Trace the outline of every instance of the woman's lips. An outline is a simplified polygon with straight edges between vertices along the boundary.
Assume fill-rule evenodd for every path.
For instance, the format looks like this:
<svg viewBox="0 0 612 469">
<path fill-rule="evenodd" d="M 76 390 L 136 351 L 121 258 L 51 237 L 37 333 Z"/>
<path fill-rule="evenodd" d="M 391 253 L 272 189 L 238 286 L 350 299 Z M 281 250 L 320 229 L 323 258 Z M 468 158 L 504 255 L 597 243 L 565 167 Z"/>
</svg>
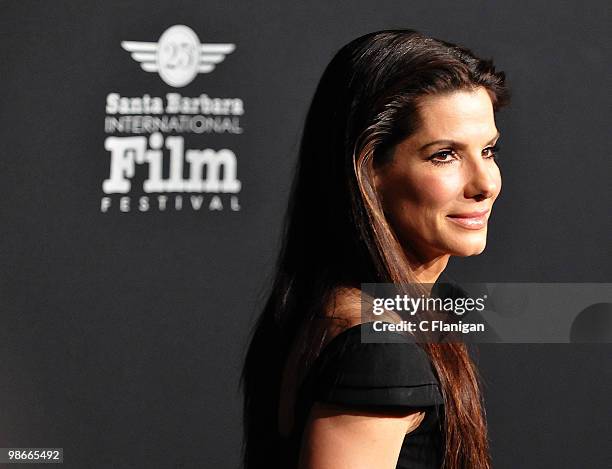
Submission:
<svg viewBox="0 0 612 469">
<path fill-rule="evenodd" d="M 464 214 L 450 215 L 446 216 L 455 223 L 464 228 L 474 230 L 478 230 L 486 227 L 488 210 L 485 211 L 475 212 Z"/>
</svg>

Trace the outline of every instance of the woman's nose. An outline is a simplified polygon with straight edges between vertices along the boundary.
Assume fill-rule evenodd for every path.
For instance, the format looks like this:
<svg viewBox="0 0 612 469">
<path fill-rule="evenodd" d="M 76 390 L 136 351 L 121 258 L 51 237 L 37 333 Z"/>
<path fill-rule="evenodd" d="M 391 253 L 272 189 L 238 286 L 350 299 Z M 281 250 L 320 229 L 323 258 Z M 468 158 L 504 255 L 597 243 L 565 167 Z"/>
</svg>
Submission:
<svg viewBox="0 0 612 469">
<path fill-rule="evenodd" d="M 499 169 L 495 163 L 491 161 L 479 156 L 471 162 L 467 169 L 465 192 L 466 198 L 472 198 L 477 197 L 482 198 L 489 198 L 494 196 L 499 192 L 501 181 Z"/>
</svg>

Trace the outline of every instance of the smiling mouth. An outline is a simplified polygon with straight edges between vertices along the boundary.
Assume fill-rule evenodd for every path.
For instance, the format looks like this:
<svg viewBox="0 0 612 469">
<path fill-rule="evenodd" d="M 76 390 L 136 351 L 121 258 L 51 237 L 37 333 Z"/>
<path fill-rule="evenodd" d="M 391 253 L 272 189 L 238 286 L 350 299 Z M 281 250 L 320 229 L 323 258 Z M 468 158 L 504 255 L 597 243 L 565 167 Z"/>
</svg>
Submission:
<svg viewBox="0 0 612 469">
<path fill-rule="evenodd" d="M 479 230 L 485 227 L 487 223 L 487 211 L 480 215 L 472 216 L 448 215 L 447 217 L 460 227 L 466 228 L 472 230 Z"/>
</svg>

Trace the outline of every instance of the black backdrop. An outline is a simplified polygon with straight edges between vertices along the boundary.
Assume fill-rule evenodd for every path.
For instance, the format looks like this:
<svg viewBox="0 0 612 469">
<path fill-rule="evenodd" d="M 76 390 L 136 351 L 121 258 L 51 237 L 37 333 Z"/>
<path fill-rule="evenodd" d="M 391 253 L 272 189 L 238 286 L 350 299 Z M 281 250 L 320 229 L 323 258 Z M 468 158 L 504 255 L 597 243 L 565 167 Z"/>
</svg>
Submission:
<svg viewBox="0 0 612 469">
<path fill-rule="evenodd" d="M 116 2 L 2 2 L 1 27 L 0 111 L 2 208 L 0 346 L 0 447 L 64 447 L 66 467 L 190 467 L 237 468 L 241 435 L 241 400 L 236 386 L 248 333 L 263 301 L 278 246 L 279 230 L 305 113 L 321 72 L 336 50 L 354 37 L 379 28 L 408 27 L 468 46 L 506 71 L 515 96 L 511 107 L 500 114 L 503 188 L 492 218 L 487 249 L 480 257 L 452 260 L 448 273 L 464 281 L 611 282 L 610 244 L 609 63 L 609 11 L 602 2 L 536 2 L 525 3 L 472 1 L 238 2 Z M 495 468 L 611 468 L 610 439 L 610 345 L 481 345 L 479 357 L 484 382 Z M 164 132 L 162 137 L 179 136 L 186 150 L 230 150 L 236 162 L 240 191 L 200 193 L 200 210 L 194 209 L 190 193 L 169 193 L 165 211 L 159 208 L 159 194 L 142 192 L 148 166 L 135 163 L 130 192 L 105 194 L 102 183 L 110 174 L 110 152 L 104 147 L 108 138 L 134 135 L 105 129 L 107 100 L 111 92 L 126 97 L 165 97 L 167 93 L 239 100 L 244 112 L 231 116 L 201 112 L 191 124 L 226 125 L 226 130 Z M 200 73 L 183 88 L 168 85 L 157 72 L 145 72 L 121 45 L 122 41 L 156 42 L 173 25 L 188 25 L 202 42 L 236 45 L 211 73 Z M 148 210 L 140 210 L 142 197 L 150 197 Z M 164 148 L 164 172 L 168 174 L 167 152 Z"/>
</svg>

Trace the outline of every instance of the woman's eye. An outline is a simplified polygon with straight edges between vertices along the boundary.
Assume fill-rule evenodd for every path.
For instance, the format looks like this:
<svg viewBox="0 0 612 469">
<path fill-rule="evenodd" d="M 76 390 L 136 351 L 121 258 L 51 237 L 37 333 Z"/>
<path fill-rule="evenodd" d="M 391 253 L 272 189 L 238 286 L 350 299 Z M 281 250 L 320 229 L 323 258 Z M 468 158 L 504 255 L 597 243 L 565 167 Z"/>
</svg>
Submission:
<svg viewBox="0 0 612 469">
<path fill-rule="evenodd" d="M 485 148 L 483 151 L 485 158 L 496 158 L 499 156 L 499 152 L 500 148 L 499 145 L 495 145 L 490 147 Z"/>
<path fill-rule="evenodd" d="M 453 162 L 455 158 L 452 158 L 454 152 L 449 150 L 441 151 L 434 154 L 429 159 L 433 164 L 438 165 L 449 164 Z"/>
</svg>

